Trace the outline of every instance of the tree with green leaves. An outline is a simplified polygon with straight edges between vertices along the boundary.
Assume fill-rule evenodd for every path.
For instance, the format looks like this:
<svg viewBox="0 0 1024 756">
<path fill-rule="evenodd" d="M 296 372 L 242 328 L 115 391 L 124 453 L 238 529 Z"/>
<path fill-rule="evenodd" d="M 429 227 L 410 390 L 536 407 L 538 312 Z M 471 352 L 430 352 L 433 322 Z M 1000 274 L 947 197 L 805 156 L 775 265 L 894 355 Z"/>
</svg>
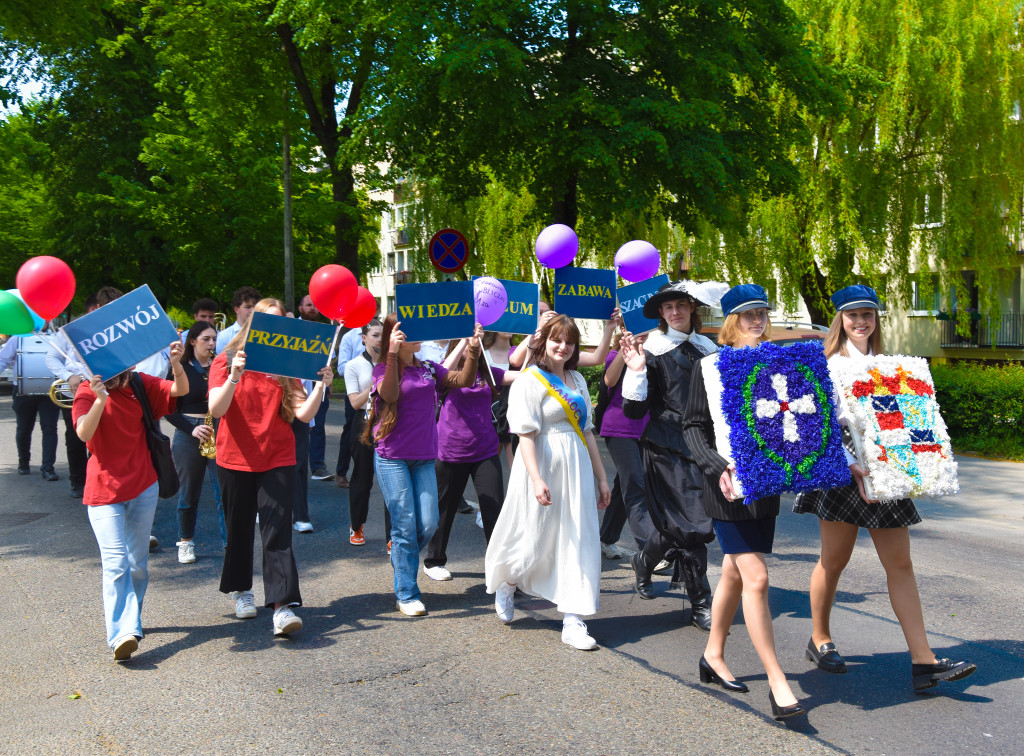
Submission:
<svg viewBox="0 0 1024 756">
<path fill-rule="evenodd" d="M 850 83 L 847 107 L 839 114 L 810 113 L 785 92 L 774 100 L 777 110 L 801 117 L 814 139 L 793 144 L 791 157 L 800 172 L 793 191 L 753 201 L 748 228 L 742 234 L 710 222 L 697 247 L 697 259 L 706 273 L 725 272 L 734 280 L 766 280 L 781 275 L 783 300 L 792 307 L 801 296 L 816 323 L 831 320 L 830 292 L 859 279 L 870 282 L 904 305 L 909 299 L 913 271 L 935 271 L 945 291 L 962 287 L 961 268 L 974 267 L 981 307 L 998 307 L 996 292 L 1007 265 L 1016 264 L 1014 249 L 1020 241 L 1022 197 L 1024 193 L 1024 134 L 1020 117 L 1024 64 L 1020 53 L 1021 7 L 1003 0 L 885 0 L 881 2 L 789 0 L 827 64 L 839 69 Z"/>
</svg>

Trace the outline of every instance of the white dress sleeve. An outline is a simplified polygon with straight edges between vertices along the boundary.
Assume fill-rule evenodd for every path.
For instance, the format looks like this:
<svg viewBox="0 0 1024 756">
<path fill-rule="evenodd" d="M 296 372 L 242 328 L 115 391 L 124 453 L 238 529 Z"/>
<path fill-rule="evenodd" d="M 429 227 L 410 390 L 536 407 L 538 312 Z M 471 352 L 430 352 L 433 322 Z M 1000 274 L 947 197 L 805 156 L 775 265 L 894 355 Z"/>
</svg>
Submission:
<svg viewBox="0 0 1024 756">
<path fill-rule="evenodd" d="M 546 391 L 537 378 L 526 372 L 511 384 L 508 403 L 507 418 L 509 425 L 510 432 L 516 434 L 525 434 L 541 430 L 543 423 L 542 403 L 546 395 Z"/>
</svg>

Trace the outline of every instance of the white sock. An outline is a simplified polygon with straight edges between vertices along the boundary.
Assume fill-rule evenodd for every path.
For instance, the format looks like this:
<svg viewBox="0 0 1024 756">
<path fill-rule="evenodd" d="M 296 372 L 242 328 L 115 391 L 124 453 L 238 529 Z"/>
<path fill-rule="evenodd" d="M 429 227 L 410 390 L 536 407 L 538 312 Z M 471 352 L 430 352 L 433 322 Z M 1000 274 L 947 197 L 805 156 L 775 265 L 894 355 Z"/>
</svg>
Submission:
<svg viewBox="0 0 1024 756">
<path fill-rule="evenodd" d="M 579 616 L 574 614 L 566 613 L 563 617 L 563 626 L 570 624 L 574 624 L 581 621 Z"/>
</svg>

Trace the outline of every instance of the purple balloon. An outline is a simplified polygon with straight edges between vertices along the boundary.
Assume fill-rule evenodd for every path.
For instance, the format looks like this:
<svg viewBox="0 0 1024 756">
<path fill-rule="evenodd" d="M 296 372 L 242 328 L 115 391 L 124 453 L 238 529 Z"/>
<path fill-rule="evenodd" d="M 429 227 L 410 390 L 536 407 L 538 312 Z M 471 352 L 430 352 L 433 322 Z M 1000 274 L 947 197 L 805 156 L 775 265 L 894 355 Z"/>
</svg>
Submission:
<svg viewBox="0 0 1024 756">
<path fill-rule="evenodd" d="M 486 327 L 498 321 L 505 312 L 508 302 L 507 293 L 504 286 L 498 279 L 491 277 L 480 277 L 473 280 L 474 299 L 476 320 L 481 326 Z"/>
<path fill-rule="evenodd" d="M 553 224 L 544 229 L 539 235 L 535 245 L 536 257 L 543 266 L 552 269 L 562 268 L 572 262 L 579 249 L 579 242 L 574 230 L 564 224 Z"/>
<path fill-rule="evenodd" d="M 637 282 L 649 279 L 657 274 L 661 262 L 659 252 L 654 246 L 644 240 L 633 240 L 621 246 L 615 255 L 614 262 L 620 276 L 624 279 L 631 282 Z"/>
</svg>

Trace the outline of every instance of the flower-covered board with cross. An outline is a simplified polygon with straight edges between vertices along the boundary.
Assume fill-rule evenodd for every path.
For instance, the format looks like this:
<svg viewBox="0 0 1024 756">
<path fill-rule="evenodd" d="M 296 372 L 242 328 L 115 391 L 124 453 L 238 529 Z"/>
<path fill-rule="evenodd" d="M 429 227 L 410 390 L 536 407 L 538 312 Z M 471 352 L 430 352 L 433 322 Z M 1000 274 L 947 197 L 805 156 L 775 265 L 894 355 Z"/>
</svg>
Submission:
<svg viewBox="0 0 1024 756">
<path fill-rule="evenodd" d="M 734 478 L 748 503 L 775 494 L 836 487 L 849 483 L 850 475 L 843 451 L 841 433 L 836 417 L 832 384 L 820 341 L 784 346 L 765 342 L 755 348 L 733 349 L 725 346 L 715 355 L 706 359 L 704 374 L 719 453 L 735 465 Z"/>
<path fill-rule="evenodd" d="M 850 427 L 860 464 L 867 470 L 866 491 L 872 499 L 888 500 L 919 496 L 941 496 L 958 492 L 957 465 L 952 452 L 949 435 L 935 398 L 934 385 L 927 362 L 923 358 L 900 355 L 881 355 L 864 358 L 837 357 L 830 360 L 830 369 L 851 420 Z"/>
</svg>

